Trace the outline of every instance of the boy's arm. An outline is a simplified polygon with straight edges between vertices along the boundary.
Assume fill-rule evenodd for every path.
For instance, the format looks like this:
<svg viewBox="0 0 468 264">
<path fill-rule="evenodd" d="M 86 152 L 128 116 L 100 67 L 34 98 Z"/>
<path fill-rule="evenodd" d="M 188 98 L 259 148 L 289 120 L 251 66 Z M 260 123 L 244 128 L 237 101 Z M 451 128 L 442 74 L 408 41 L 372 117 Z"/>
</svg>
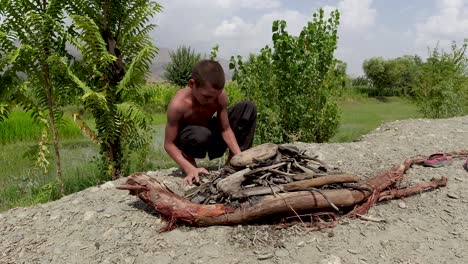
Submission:
<svg viewBox="0 0 468 264">
<path fill-rule="evenodd" d="M 192 184 L 193 179 L 197 182 L 199 181 L 199 173 L 209 174 L 207 170 L 203 168 L 197 168 L 188 161 L 184 156 L 179 148 L 175 144 L 177 136 L 179 124 L 179 121 L 182 117 L 183 113 L 179 110 L 176 102 L 171 102 L 168 107 L 167 114 L 167 121 L 165 130 L 165 134 L 164 147 L 166 151 L 175 162 L 183 169 L 186 174 L 186 176 L 183 181 L 184 185 L 188 184 L 188 185 Z"/>
<path fill-rule="evenodd" d="M 241 152 L 240 148 L 230 125 L 228 116 L 227 107 L 227 96 L 225 92 L 223 91 L 220 96 L 219 99 L 220 106 L 217 114 L 218 114 L 220 124 L 221 128 L 221 133 L 223 138 L 226 143 L 232 154 L 232 155 L 236 155 Z"/>
</svg>

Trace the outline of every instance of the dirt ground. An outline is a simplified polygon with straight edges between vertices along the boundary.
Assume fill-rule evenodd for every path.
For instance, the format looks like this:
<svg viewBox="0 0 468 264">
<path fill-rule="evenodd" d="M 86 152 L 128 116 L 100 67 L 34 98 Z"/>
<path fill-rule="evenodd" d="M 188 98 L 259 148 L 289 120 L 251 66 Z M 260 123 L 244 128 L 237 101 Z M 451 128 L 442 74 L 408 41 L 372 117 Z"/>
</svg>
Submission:
<svg viewBox="0 0 468 264">
<path fill-rule="evenodd" d="M 119 191 L 114 187 L 126 179 L 106 183 L 63 198 L 57 201 L 28 208 L 16 208 L 0 214 L 0 263 L 232 263 L 437 263 L 468 263 L 468 173 L 462 167 L 463 160 L 455 160 L 451 165 L 440 168 L 412 167 L 406 175 L 404 180 L 410 184 L 429 180 L 433 177 L 447 176 L 450 180 L 447 187 L 407 198 L 379 204 L 372 208 L 368 216 L 385 219 L 385 223 L 370 222 L 357 219 L 342 219 L 338 227 L 310 232 L 299 226 L 279 230 L 272 226 L 253 225 L 229 227 L 192 228 L 181 226 L 167 233 L 157 232 L 165 224 L 155 213 L 136 197 L 129 196 L 127 191 Z M 440 151 L 468 150 L 468 116 L 438 120 L 419 119 L 394 122 L 383 125 L 357 142 L 338 144 L 317 144 L 295 143 L 298 147 L 307 149 L 308 154 L 318 154 L 322 160 L 339 167 L 342 171 L 370 177 L 406 159 L 420 154 L 427 155 Z M 182 178 L 177 175 L 175 169 L 148 173 L 162 181 L 174 190 L 179 191 Z"/>
</svg>

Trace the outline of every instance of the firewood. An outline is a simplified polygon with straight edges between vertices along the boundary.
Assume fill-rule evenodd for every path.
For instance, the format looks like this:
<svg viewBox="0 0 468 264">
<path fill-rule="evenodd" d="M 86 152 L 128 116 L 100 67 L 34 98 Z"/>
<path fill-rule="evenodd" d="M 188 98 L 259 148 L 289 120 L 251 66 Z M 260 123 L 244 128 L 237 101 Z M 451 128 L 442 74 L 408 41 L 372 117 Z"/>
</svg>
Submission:
<svg viewBox="0 0 468 264">
<path fill-rule="evenodd" d="M 302 190 L 306 190 L 312 187 L 317 187 L 329 184 L 357 182 L 361 180 L 361 178 L 357 176 L 348 174 L 343 174 L 341 175 L 330 175 L 312 179 L 300 181 L 293 182 L 274 186 L 266 187 L 259 187 L 249 188 L 235 193 L 231 196 L 237 199 L 244 198 L 252 196 L 270 194 L 277 192 L 284 192 Z"/>
<path fill-rule="evenodd" d="M 277 154 L 278 145 L 271 143 L 265 143 L 246 150 L 232 157 L 230 164 L 235 167 L 244 167 L 252 164 L 256 161 L 263 161 L 269 159 L 273 157 Z"/>
</svg>

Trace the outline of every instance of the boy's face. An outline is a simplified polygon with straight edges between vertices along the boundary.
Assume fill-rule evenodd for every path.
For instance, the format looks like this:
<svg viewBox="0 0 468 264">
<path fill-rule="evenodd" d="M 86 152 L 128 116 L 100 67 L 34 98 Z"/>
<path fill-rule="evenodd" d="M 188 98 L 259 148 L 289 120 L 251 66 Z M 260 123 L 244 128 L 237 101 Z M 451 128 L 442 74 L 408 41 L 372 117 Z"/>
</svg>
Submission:
<svg viewBox="0 0 468 264">
<path fill-rule="evenodd" d="M 192 93 L 196 100 L 202 105 L 211 104 L 216 102 L 218 98 L 222 91 L 222 89 L 220 90 L 213 88 L 211 84 L 206 82 L 204 86 L 197 86 L 194 80 L 192 78 L 189 82 L 189 85 L 192 90 Z"/>
</svg>

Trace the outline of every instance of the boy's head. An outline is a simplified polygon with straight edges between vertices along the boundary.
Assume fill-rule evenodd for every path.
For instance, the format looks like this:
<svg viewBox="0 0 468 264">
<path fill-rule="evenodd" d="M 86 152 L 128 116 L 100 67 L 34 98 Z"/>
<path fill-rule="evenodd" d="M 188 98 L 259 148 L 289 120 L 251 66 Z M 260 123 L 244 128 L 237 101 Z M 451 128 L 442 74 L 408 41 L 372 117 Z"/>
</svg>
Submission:
<svg viewBox="0 0 468 264">
<path fill-rule="evenodd" d="M 211 60 L 202 60 L 193 67 L 192 73 L 192 77 L 189 82 L 189 85 L 195 98 L 202 104 L 213 102 L 218 98 L 224 87 L 225 83 L 225 77 L 224 72 L 222 66 L 218 62 Z"/>
</svg>

